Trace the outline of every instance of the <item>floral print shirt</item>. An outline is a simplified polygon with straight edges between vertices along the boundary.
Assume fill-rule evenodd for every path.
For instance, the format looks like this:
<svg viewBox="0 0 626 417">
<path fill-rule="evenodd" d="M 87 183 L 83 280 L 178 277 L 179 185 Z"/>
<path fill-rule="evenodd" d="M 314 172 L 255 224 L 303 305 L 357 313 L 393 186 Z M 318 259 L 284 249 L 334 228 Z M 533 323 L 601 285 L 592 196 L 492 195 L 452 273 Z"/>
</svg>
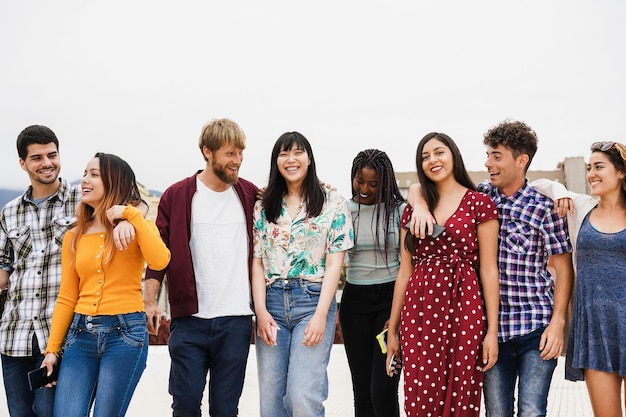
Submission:
<svg viewBox="0 0 626 417">
<path fill-rule="evenodd" d="M 306 206 L 301 207 L 295 218 L 291 219 L 284 199 L 280 215 L 275 223 L 268 222 L 260 201 L 256 202 L 254 209 L 254 222 L 253 226 L 254 246 L 254 258 L 262 258 L 266 281 L 268 285 L 278 279 L 302 278 L 314 282 L 321 282 L 325 273 L 326 254 L 344 251 L 352 248 L 354 240 L 351 216 L 345 199 L 335 191 L 325 190 L 326 200 L 321 212 L 317 217 L 307 217 Z"/>
</svg>

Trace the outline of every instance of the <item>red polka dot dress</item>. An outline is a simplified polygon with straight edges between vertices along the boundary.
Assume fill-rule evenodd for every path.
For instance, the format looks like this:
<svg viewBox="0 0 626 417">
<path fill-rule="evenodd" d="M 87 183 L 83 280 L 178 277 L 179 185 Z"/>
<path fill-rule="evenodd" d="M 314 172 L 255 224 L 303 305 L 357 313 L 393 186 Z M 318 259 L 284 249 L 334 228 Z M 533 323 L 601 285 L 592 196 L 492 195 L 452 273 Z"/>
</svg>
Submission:
<svg viewBox="0 0 626 417">
<path fill-rule="evenodd" d="M 489 196 L 468 189 L 456 211 L 445 224 L 446 231 L 436 239 L 428 238 L 418 241 L 416 252 L 413 256 L 414 269 L 408 283 L 405 295 L 400 327 L 404 374 L 405 408 L 407 417 L 420 416 L 479 416 L 479 412 L 483 375 L 481 371 L 481 346 L 486 326 L 482 297 L 477 275 L 478 261 L 477 225 L 483 222 L 498 218 L 497 210 Z M 404 226 L 410 219 L 412 207 L 406 207 L 401 221 Z"/>
</svg>

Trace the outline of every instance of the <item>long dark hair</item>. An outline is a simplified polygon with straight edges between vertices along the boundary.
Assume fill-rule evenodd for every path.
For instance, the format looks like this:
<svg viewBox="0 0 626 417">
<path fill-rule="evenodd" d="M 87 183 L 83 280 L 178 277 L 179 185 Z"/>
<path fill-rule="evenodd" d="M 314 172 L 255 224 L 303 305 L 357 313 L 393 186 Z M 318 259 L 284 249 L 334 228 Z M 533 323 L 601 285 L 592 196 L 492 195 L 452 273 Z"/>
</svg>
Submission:
<svg viewBox="0 0 626 417">
<path fill-rule="evenodd" d="M 432 139 L 438 140 L 450 149 L 453 159 L 453 175 L 455 180 L 463 186 L 471 190 L 476 190 L 475 185 L 466 169 L 460 152 L 454 140 L 444 133 L 432 132 L 424 136 L 419 142 L 416 153 L 416 166 L 417 176 L 422 189 L 422 192 L 428 206 L 430 212 L 432 213 L 439 203 L 440 196 L 436 184 L 426 176 L 422 164 L 422 155 L 425 144 Z M 413 235 L 407 235 L 405 242 L 405 247 L 410 253 L 414 253 L 417 243 L 417 238 Z"/>
<path fill-rule="evenodd" d="M 355 198 L 358 192 L 353 186 L 354 180 L 363 168 L 369 168 L 375 171 L 378 185 L 377 189 L 375 213 L 374 215 L 376 228 L 374 241 L 376 251 L 383 254 L 386 263 L 388 263 L 388 258 L 389 236 L 390 224 L 394 216 L 396 210 L 405 200 L 398 187 L 392 163 L 386 153 L 377 149 L 368 149 L 362 151 L 357 154 L 353 161 L 351 172 L 352 186 L 352 197 Z M 384 246 L 381 251 L 379 238 L 381 233 L 380 222 L 381 216 L 383 216 L 383 226 Z M 358 236 L 358 224 L 360 217 L 358 214 L 353 220 L 355 223 L 355 237 L 354 242 L 356 247 Z M 357 202 L 358 206 L 356 213 L 360 213 L 360 203 Z"/>
<path fill-rule="evenodd" d="M 443 133 L 431 132 L 424 136 L 419 143 L 416 152 L 416 166 L 417 176 L 424 196 L 430 211 L 433 212 L 439 201 L 440 196 L 435 183 L 426 176 L 422 166 L 422 156 L 424 145 L 432 139 L 436 139 L 450 149 L 453 157 L 453 175 L 456 181 L 463 186 L 472 190 L 476 189 L 475 185 L 466 169 L 460 152 L 455 142 L 447 135 Z"/>
<path fill-rule="evenodd" d="M 275 223 L 281 212 L 282 200 L 287 191 L 287 185 L 285 180 L 278 170 L 277 159 L 280 152 L 291 150 L 294 146 L 307 152 L 310 162 L 307 170 L 307 174 L 301 186 L 300 193 L 305 203 L 308 217 L 316 217 L 321 213 L 325 199 L 325 194 L 321 184 L 317 176 L 314 156 L 310 143 L 301 133 L 293 131 L 282 134 L 277 140 L 273 148 L 271 156 L 269 181 L 263 196 L 262 206 L 269 222 Z"/>
</svg>

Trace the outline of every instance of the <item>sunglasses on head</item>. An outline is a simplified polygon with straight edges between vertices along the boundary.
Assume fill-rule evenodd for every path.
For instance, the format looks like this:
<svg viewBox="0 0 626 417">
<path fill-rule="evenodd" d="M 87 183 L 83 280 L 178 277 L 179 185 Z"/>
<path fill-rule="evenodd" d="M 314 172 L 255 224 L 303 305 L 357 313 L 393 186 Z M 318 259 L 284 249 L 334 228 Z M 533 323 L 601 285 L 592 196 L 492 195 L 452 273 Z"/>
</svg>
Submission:
<svg viewBox="0 0 626 417">
<path fill-rule="evenodd" d="M 616 143 L 612 141 L 603 141 L 601 142 L 596 142 L 591 145 L 591 150 L 594 151 L 599 151 L 606 152 L 613 148 L 614 147 Z"/>
<path fill-rule="evenodd" d="M 591 145 L 591 152 L 596 151 L 607 152 L 612 149 L 615 148 L 618 152 L 623 160 L 626 162 L 626 147 L 618 142 L 610 141 L 604 141 L 600 142 L 596 142 Z"/>
</svg>

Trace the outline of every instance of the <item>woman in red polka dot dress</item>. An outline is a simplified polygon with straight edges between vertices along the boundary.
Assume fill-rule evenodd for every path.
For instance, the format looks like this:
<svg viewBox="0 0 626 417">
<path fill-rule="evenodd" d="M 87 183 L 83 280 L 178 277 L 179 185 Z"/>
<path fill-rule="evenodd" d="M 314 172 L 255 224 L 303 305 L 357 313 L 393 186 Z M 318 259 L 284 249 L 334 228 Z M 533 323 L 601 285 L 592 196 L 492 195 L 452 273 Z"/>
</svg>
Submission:
<svg viewBox="0 0 626 417">
<path fill-rule="evenodd" d="M 437 237 L 429 236 L 414 237 L 403 227 L 402 236 L 403 246 L 400 269 L 396 282 L 388 335 L 388 366 L 394 355 L 402 355 L 404 377 L 405 409 L 407 416 L 479 416 L 483 372 L 495 364 L 498 352 L 497 336 L 499 296 L 497 249 L 499 223 L 497 209 L 489 197 L 476 191 L 467 171 L 457 146 L 451 138 L 441 133 L 429 133 L 418 144 L 416 160 L 418 177 L 424 200 L 437 223 L 445 227 L 445 231 Z M 406 227 L 410 220 L 412 209 L 409 205 L 403 214 L 402 225 Z"/>
</svg>

